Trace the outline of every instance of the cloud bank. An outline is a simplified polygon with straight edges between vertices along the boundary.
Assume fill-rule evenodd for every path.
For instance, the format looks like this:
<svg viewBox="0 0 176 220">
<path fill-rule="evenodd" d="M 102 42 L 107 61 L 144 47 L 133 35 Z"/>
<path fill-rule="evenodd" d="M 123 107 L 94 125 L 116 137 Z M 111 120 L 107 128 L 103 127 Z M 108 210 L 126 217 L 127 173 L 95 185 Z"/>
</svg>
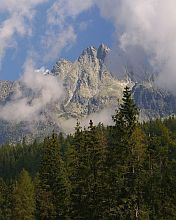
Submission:
<svg viewBox="0 0 176 220">
<path fill-rule="evenodd" d="M 176 0 L 147 0 L 113 0 L 109 1 L 103 0 L 97 3 L 100 9 L 102 16 L 112 21 L 116 29 L 115 38 L 116 46 L 112 56 L 116 56 L 115 62 L 112 61 L 116 69 L 117 73 L 125 72 L 127 67 L 130 71 L 130 69 L 138 74 L 144 74 L 148 71 L 157 74 L 157 81 L 158 85 L 163 86 L 167 88 L 174 89 L 176 82 L 176 68 L 175 64 L 176 54 L 176 15 L 175 11 L 176 5 Z"/>
<path fill-rule="evenodd" d="M 44 57 L 44 61 L 48 61 L 56 58 L 60 53 L 63 49 L 71 47 L 76 42 L 77 38 L 76 27 L 77 23 L 76 20 L 79 15 L 84 12 L 91 8 L 93 5 L 94 0 L 81 1 L 83 0 L 56 0 L 47 11 L 47 30 L 43 37 L 42 41 L 45 49 L 46 54 Z"/>
<path fill-rule="evenodd" d="M 33 39 L 37 33 L 36 30 L 38 27 L 36 25 L 42 26 L 42 33 L 39 34 L 39 41 L 40 51 L 34 49 L 32 43 L 29 47 L 30 52 L 34 53 L 36 59 L 44 64 L 57 58 L 63 49 L 71 47 L 75 43 L 77 38 L 77 34 L 75 28 L 77 24 L 74 22 L 77 16 L 88 9 L 93 5 L 91 0 L 85 2 L 78 0 L 57 0 L 53 1 L 45 0 L 21 0 L 19 5 L 15 0 L 1 0 L 0 8 L 0 12 L 2 16 L 0 23 L 0 63 L 2 64 L 3 59 L 6 54 L 8 48 L 19 48 L 18 37 Z M 40 7 L 45 6 L 43 5 L 47 5 L 43 12 L 43 19 L 41 20 L 41 24 L 35 23 L 40 15 Z"/>
<path fill-rule="evenodd" d="M 32 121 L 41 120 L 40 115 L 41 111 L 50 104 L 54 102 L 60 103 L 64 96 L 64 92 L 61 81 L 59 81 L 53 76 L 42 70 L 40 71 L 35 71 L 32 60 L 28 60 L 28 61 L 25 65 L 24 69 L 24 73 L 20 80 L 20 84 L 18 86 L 14 95 L 11 101 L 6 103 L 4 106 L 0 106 L 0 118 L 5 120 L 18 122 L 23 121 Z M 23 94 L 24 89 L 20 85 L 23 85 L 29 91 L 33 94 L 33 97 Z"/>
<path fill-rule="evenodd" d="M 0 63 L 2 63 L 2 61 L 5 55 L 7 48 L 12 47 L 13 47 L 17 44 L 16 39 L 16 35 L 24 37 L 30 36 L 32 33 L 32 22 L 36 14 L 36 7 L 48 1 L 46 0 L 29 0 L 31 1 L 21 0 L 18 4 L 16 0 L 1 0 L 0 7 L 0 13 L 4 13 L 5 17 L 1 23 L 0 24 Z"/>
<path fill-rule="evenodd" d="M 92 114 L 85 118 L 79 119 L 80 124 L 82 128 L 90 126 L 89 125 L 90 120 L 92 120 L 94 124 L 95 125 L 99 125 L 97 124 L 102 123 L 106 126 L 107 125 L 111 125 L 113 124 L 112 115 L 114 115 L 114 113 L 115 109 L 110 108 L 106 108 L 96 113 L 92 113 Z M 73 118 L 67 120 L 63 119 L 60 119 L 59 122 L 59 126 L 61 126 L 64 132 L 67 133 L 73 133 L 75 130 L 75 126 L 77 122 L 77 120 Z"/>
</svg>

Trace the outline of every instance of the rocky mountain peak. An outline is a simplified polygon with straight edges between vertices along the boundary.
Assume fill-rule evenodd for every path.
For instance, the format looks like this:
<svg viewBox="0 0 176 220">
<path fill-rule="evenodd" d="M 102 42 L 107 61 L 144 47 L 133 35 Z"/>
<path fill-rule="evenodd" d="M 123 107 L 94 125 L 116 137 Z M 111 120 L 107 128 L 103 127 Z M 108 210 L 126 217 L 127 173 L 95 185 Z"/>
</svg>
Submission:
<svg viewBox="0 0 176 220">
<path fill-rule="evenodd" d="M 97 60 L 102 61 L 104 62 L 106 55 L 110 52 L 110 48 L 108 48 L 105 44 L 101 44 L 98 48 L 98 49 L 95 47 L 91 46 L 89 47 L 84 50 L 83 51 L 81 55 L 78 59 L 79 62 L 84 61 L 85 63 L 85 60 L 91 62 L 95 62 Z"/>
<path fill-rule="evenodd" d="M 87 67 L 87 64 L 92 65 L 90 66 L 94 65 L 94 62 L 95 64 L 97 57 L 96 59 L 97 53 L 97 51 L 95 47 L 89 47 L 84 50 L 83 51 L 81 55 L 80 55 L 78 59 L 78 63 L 79 63 L 84 66 L 85 64 Z"/>
<path fill-rule="evenodd" d="M 71 69 L 73 64 L 72 62 L 65 59 L 59 59 L 53 67 L 53 69 L 51 71 L 52 74 L 56 76 L 59 75 L 62 79 L 62 75 L 65 75 L 69 70 L 70 72 L 70 67 Z"/>
<path fill-rule="evenodd" d="M 97 49 L 95 47 L 91 46 L 87 48 L 83 50 L 83 51 L 80 57 L 88 56 L 89 57 L 96 57 L 97 55 Z"/>
<path fill-rule="evenodd" d="M 97 58 L 100 60 L 104 61 L 104 60 L 106 56 L 110 51 L 110 47 L 109 49 L 106 45 L 102 44 L 101 44 L 98 49 L 97 52 Z"/>
<path fill-rule="evenodd" d="M 163 116 L 167 116 L 172 114 L 176 114 L 176 96 L 155 87 L 153 81 L 154 81 L 152 77 L 148 77 L 142 83 L 134 79 L 130 76 L 123 80 L 121 80 L 112 76 L 106 65 L 105 59 L 110 50 L 106 45 L 102 44 L 97 49 L 94 47 L 89 47 L 85 49 L 78 59 L 74 62 L 63 59 L 59 59 L 56 63 L 50 73 L 55 77 L 63 82 L 64 94 L 64 99 L 62 103 L 52 103 L 42 110 L 42 120 L 40 123 L 36 122 L 33 130 L 26 130 L 27 122 L 21 122 L 17 129 L 16 123 L 7 122 L 1 120 L 0 133 L 0 143 L 6 142 L 9 138 L 9 134 L 12 134 L 12 141 L 21 140 L 22 136 L 21 135 L 30 137 L 30 135 L 37 137 L 43 137 L 54 129 L 54 130 L 58 129 L 64 131 L 64 122 L 70 118 L 84 118 L 96 112 L 100 112 L 105 109 L 114 109 L 118 107 L 122 98 L 124 87 L 127 85 L 131 87 L 136 103 L 141 110 L 141 115 L 144 120 Z M 35 98 L 33 93 L 32 93 L 19 82 L 0 81 L 0 103 L 2 106 L 12 100 L 16 91 L 16 88 L 20 86 L 23 96 L 31 100 Z M 48 74 L 50 71 L 42 68 L 36 71 Z"/>
</svg>

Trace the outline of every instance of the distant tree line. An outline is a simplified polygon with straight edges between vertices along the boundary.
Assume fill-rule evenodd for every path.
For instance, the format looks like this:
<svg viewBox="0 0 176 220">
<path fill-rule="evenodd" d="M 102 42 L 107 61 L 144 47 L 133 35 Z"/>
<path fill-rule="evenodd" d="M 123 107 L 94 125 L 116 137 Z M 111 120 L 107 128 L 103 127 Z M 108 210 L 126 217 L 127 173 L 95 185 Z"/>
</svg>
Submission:
<svg viewBox="0 0 176 220">
<path fill-rule="evenodd" d="M 152 121 L 141 123 L 138 122 L 138 116 L 139 112 L 131 96 L 131 92 L 127 86 L 123 94 L 122 104 L 112 117 L 114 124 L 113 126 L 105 126 L 100 122 L 96 127 L 91 120 L 88 127 L 83 129 L 77 121 L 74 134 L 64 137 L 61 133 L 57 135 L 54 133 L 50 136 L 45 138 L 41 144 L 36 141 L 32 144 L 27 144 L 24 142 L 15 146 L 5 145 L 0 148 L 0 219 L 4 220 L 8 220 L 42 219 L 40 220 L 61 219 L 109 220 L 118 219 L 122 220 L 135 219 L 176 219 L 176 120 L 174 116 L 163 120 L 159 119 Z"/>
</svg>

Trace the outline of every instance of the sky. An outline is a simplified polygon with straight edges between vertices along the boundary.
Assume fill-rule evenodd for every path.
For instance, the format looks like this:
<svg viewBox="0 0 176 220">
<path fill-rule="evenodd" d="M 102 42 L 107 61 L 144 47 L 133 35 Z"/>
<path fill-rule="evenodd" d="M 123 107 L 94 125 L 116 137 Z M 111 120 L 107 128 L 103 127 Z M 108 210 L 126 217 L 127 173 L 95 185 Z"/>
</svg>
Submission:
<svg viewBox="0 0 176 220">
<path fill-rule="evenodd" d="M 149 74 L 154 74 L 156 83 L 160 86 L 174 90 L 176 87 L 176 16 L 175 10 L 176 6 L 176 0 L 90 0 L 1 0 L 0 7 L 0 79 L 7 79 L 14 80 L 22 77 L 25 72 L 26 63 L 27 65 L 31 59 L 34 68 L 44 67 L 51 69 L 52 67 L 59 58 L 65 58 L 70 60 L 74 60 L 81 54 L 82 50 L 89 46 L 94 46 L 98 47 L 101 43 L 107 44 L 112 50 L 107 59 L 107 64 L 112 73 L 119 77 L 123 77 L 126 72 L 132 72 L 141 78 L 145 78 Z"/>
<path fill-rule="evenodd" d="M 51 69 L 52 67 L 59 58 L 65 58 L 72 61 L 76 60 L 81 53 L 83 49 L 92 46 L 98 47 L 102 42 L 110 47 L 112 46 L 114 29 L 113 23 L 104 18 L 100 15 L 100 11 L 97 6 L 93 5 L 90 8 L 86 5 L 87 10 L 84 11 L 84 7 L 77 12 L 74 12 L 70 15 L 68 14 L 65 19 L 55 15 L 54 20 L 49 22 L 49 13 L 53 14 L 54 6 L 57 8 L 57 14 L 61 10 L 61 15 L 65 9 L 63 8 L 64 1 L 55 1 L 51 0 L 47 1 L 38 1 L 38 4 L 32 3 L 34 1 L 26 0 L 17 0 L 20 2 L 32 2 L 27 6 L 16 8 L 16 3 L 12 0 L 0 0 L 3 1 L 4 7 L 0 5 L 0 45 L 2 45 L 0 49 L 0 80 L 17 80 L 23 73 L 24 64 L 29 57 L 33 56 L 36 68 L 44 67 Z M 21 12 L 22 14 L 19 19 L 21 23 L 15 25 L 13 19 L 19 11 L 23 11 L 27 10 L 29 12 Z M 27 13 L 33 13 L 32 18 Z M 25 30 L 20 30 L 20 26 L 25 26 L 21 28 Z M 15 5 L 10 5 L 13 1 Z M 8 5 L 9 9 L 4 8 Z M 55 21 L 59 19 L 61 21 Z M 79 3 L 80 1 L 75 1 Z M 75 15 L 74 13 L 79 13 Z"/>
</svg>

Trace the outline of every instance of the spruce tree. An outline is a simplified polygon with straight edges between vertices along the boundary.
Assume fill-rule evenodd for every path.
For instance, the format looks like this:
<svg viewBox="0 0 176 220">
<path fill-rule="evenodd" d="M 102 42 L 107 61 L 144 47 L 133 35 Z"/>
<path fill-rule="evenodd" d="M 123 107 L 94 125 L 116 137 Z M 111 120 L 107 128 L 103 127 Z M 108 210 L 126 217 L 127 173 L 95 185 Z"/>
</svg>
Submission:
<svg viewBox="0 0 176 220">
<path fill-rule="evenodd" d="M 124 91 L 123 92 L 122 104 L 120 106 L 119 110 L 116 110 L 116 114 L 113 116 L 113 120 L 115 123 L 115 125 L 122 134 L 126 134 L 130 136 L 132 133 L 134 129 L 137 122 L 137 118 L 139 113 L 137 108 L 132 97 L 131 91 L 130 91 L 129 87 L 125 87 Z"/>
<path fill-rule="evenodd" d="M 6 184 L 2 178 L 0 178 L 0 219 L 5 220 L 10 219 L 11 217 L 11 194 L 10 187 Z"/>
<path fill-rule="evenodd" d="M 176 209 L 176 196 L 175 189 L 176 180 L 172 177 L 176 175 L 172 172 L 175 170 L 175 159 L 173 159 L 174 154 L 173 153 L 175 146 L 174 142 L 170 140 L 170 133 L 168 129 L 167 129 L 162 121 L 157 119 L 158 120 L 149 123 L 146 131 L 149 135 L 148 140 L 148 159 L 147 164 L 149 169 L 147 182 L 145 199 L 149 207 L 150 213 L 150 218 L 156 219 L 154 218 L 163 219 L 164 216 L 166 220 L 167 219 L 176 219 L 175 207 Z"/>
<path fill-rule="evenodd" d="M 109 209 L 107 198 L 107 194 L 108 186 L 107 182 L 108 180 L 107 174 L 108 170 L 106 165 L 107 155 L 107 140 L 105 130 L 103 124 L 100 123 L 98 126 L 94 126 L 92 121 L 90 121 L 89 128 L 89 130 L 87 134 L 87 140 L 86 147 L 88 147 L 90 159 L 89 157 L 90 163 L 90 174 L 89 179 L 91 179 L 90 183 L 89 188 L 91 188 L 92 193 L 88 196 L 90 210 L 89 208 L 89 218 L 92 219 L 102 219 L 106 217 L 109 217 L 108 213 Z"/>
<path fill-rule="evenodd" d="M 41 219 L 47 219 L 45 218 L 54 219 L 65 219 L 69 218 L 70 198 L 70 185 L 69 181 L 64 162 L 62 158 L 61 151 L 61 147 L 57 136 L 54 132 L 51 137 L 45 139 L 44 144 L 44 151 L 40 169 L 39 174 L 39 183 L 40 181 L 39 191 L 41 192 L 41 196 L 38 197 L 38 203 L 39 211 Z"/>
<path fill-rule="evenodd" d="M 82 166 L 83 165 L 84 151 L 84 132 L 83 132 L 79 122 L 78 120 L 75 128 L 75 132 L 73 138 L 73 142 L 71 148 L 72 148 L 69 153 L 69 162 L 70 178 L 72 186 L 71 201 L 72 199 L 71 209 L 72 215 L 71 215 L 73 219 L 77 218 L 78 219 L 82 218 L 82 214 L 81 214 L 80 210 L 84 211 L 84 206 L 82 202 L 83 194 L 83 190 L 82 190 L 84 178 L 83 176 L 84 172 L 84 170 Z"/>
<path fill-rule="evenodd" d="M 15 185 L 13 191 L 13 219 L 23 220 L 26 219 L 26 220 L 29 219 L 30 220 L 35 219 L 35 215 L 36 207 L 35 199 L 34 186 L 32 180 L 27 171 L 23 169 L 20 174 L 18 180 Z"/>
<path fill-rule="evenodd" d="M 72 196 L 73 202 L 74 218 L 79 219 L 102 219 L 104 214 L 106 213 L 107 209 L 105 205 L 107 188 L 106 187 L 106 173 L 107 171 L 105 167 L 107 143 L 106 138 L 104 131 L 104 127 L 100 124 L 98 127 L 94 126 L 92 120 L 90 122 L 88 130 L 81 131 L 77 123 L 77 129 L 75 135 L 75 145 L 78 157 L 78 161 L 75 165 L 76 171 L 75 173 L 73 193 Z"/>
<path fill-rule="evenodd" d="M 125 196 L 127 199 L 128 203 L 125 204 L 127 204 L 127 208 L 126 212 L 129 217 L 130 215 L 132 219 L 148 219 L 149 217 L 149 212 L 147 209 L 147 205 L 145 201 L 144 193 L 145 189 L 144 186 L 146 182 L 148 171 L 145 166 L 145 163 L 147 159 L 147 142 L 146 137 L 139 125 L 137 126 L 136 126 L 132 134 L 129 142 L 129 146 L 131 146 L 131 154 L 129 155 L 128 162 L 128 171 L 125 176 L 125 180 L 124 185 L 126 188 L 127 195 Z"/>
<path fill-rule="evenodd" d="M 122 217 L 135 219 L 135 216 L 138 216 L 138 197 L 136 189 L 136 182 L 138 178 L 139 180 L 137 169 L 138 163 L 136 159 L 138 151 L 135 151 L 135 142 L 133 134 L 136 128 L 137 124 L 138 110 L 132 98 L 130 88 L 126 87 L 123 93 L 122 103 L 116 113 L 113 117 L 115 124 L 110 130 L 110 156 L 112 156 L 111 162 L 109 164 L 111 170 L 110 174 L 111 184 L 112 191 L 115 196 L 112 195 L 112 202 L 111 206 L 112 214 L 113 215 L 119 218 L 123 218 Z"/>
<path fill-rule="evenodd" d="M 2 178 L 0 178 L 0 219 L 5 219 L 4 208 L 5 210 L 6 198 L 6 185 Z"/>
</svg>

